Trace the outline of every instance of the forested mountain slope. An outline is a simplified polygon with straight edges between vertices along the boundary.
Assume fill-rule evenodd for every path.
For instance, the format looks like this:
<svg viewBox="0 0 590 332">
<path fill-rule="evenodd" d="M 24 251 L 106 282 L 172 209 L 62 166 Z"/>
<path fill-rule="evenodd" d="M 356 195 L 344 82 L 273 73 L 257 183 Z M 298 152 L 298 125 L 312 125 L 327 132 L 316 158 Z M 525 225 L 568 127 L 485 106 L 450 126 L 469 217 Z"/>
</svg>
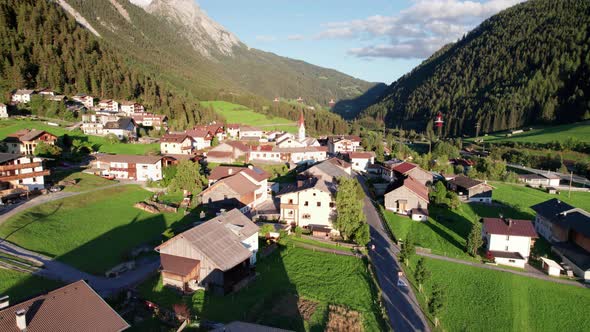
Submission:
<svg viewBox="0 0 590 332">
<path fill-rule="evenodd" d="M 411 72 L 393 83 L 381 97 L 379 102 L 367 108 L 361 116 L 379 119 L 384 115 L 387 127 L 400 127 L 431 131 L 435 114 L 440 111 L 445 117 L 444 131 L 446 135 L 474 134 L 476 123 L 480 124 L 482 133 L 513 128 L 536 123 L 566 123 L 590 118 L 590 2 L 586 0 L 531 0 L 503 11 L 487 20 L 456 43 L 444 47 Z"/>
</svg>

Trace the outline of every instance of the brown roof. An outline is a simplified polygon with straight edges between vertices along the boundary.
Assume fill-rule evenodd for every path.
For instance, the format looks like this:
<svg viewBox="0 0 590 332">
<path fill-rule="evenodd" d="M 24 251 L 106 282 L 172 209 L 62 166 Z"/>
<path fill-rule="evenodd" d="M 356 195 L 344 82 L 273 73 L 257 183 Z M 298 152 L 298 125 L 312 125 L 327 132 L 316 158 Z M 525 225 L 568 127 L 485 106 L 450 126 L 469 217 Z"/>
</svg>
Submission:
<svg viewBox="0 0 590 332">
<path fill-rule="evenodd" d="M 184 133 L 180 134 L 166 134 L 161 137 L 160 142 L 169 143 L 180 143 L 184 142 L 187 138 L 191 140 L 192 142 L 192 138 L 188 135 Z"/>
<path fill-rule="evenodd" d="M 348 155 L 351 159 L 368 159 L 373 158 L 375 157 L 375 153 L 371 151 L 367 152 L 349 152 Z"/>
<path fill-rule="evenodd" d="M 337 142 L 343 140 L 349 140 L 355 142 L 361 142 L 361 138 L 359 136 L 353 135 L 341 135 L 337 136 L 331 136 L 327 139 L 332 142 Z"/>
<path fill-rule="evenodd" d="M 520 236 L 527 237 L 536 238 L 538 237 L 536 232 L 531 221 L 527 220 L 523 220 L 506 218 L 483 218 L 483 227 L 485 232 L 490 234 L 505 235 Z"/>
<path fill-rule="evenodd" d="M 16 323 L 15 311 L 26 310 L 27 332 L 46 331 L 74 332 L 85 331 L 121 331 L 127 329 L 129 326 L 85 281 L 81 280 L 13 306 L 0 311 L 0 331 L 7 332 L 13 331 L 21 332 Z"/>
<path fill-rule="evenodd" d="M 124 163 L 147 164 L 155 164 L 164 157 L 161 156 L 152 156 L 134 155 L 112 154 L 99 154 L 94 158 L 101 162 L 115 162 Z"/>
<path fill-rule="evenodd" d="M 327 162 L 344 169 L 351 168 L 352 164 L 339 158 L 333 157 L 328 159 L 324 162 Z"/>
<path fill-rule="evenodd" d="M 215 181 L 232 176 L 240 172 L 243 172 L 255 180 L 259 182 L 269 178 L 270 176 L 268 173 L 261 169 L 253 166 L 251 170 L 249 167 L 233 166 L 218 166 L 212 170 L 209 176 L 209 180 Z"/>
<path fill-rule="evenodd" d="M 244 175 L 241 172 L 237 174 L 220 180 L 204 191 L 203 193 L 216 190 L 220 186 L 224 185 L 228 187 L 238 194 L 241 195 L 245 195 L 249 193 L 252 193 L 260 187 L 251 181 Z M 251 202 L 244 202 L 245 204 L 249 204 Z"/>
<path fill-rule="evenodd" d="M 428 216 L 429 214 L 429 213 L 427 209 L 418 208 L 414 208 L 411 210 L 411 214 L 413 215 L 415 214 L 419 215 L 423 215 Z"/>
<path fill-rule="evenodd" d="M 240 242 L 257 233 L 259 228 L 238 210 L 234 209 L 218 216 L 202 224 L 192 228 L 178 235 L 156 248 L 156 250 L 160 251 L 170 244 L 180 239 L 185 239 L 194 248 L 200 251 L 218 267 L 223 271 L 227 271 L 249 258 L 253 254 Z"/>
<path fill-rule="evenodd" d="M 192 137 L 198 137 L 203 138 L 209 140 L 211 140 L 212 136 L 211 137 L 210 131 L 206 130 L 196 129 L 191 129 L 193 130 L 188 130 L 187 129 L 186 134 Z"/>
<path fill-rule="evenodd" d="M 453 179 L 449 181 L 449 182 L 466 189 L 469 189 L 478 185 L 483 184 L 483 182 L 481 181 L 475 180 L 463 175 L 458 175 Z"/>
<path fill-rule="evenodd" d="M 417 165 L 411 163 L 405 162 L 403 162 L 393 167 L 393 170 L 401 174 L 405 174 L 411 170 L 417 167 Z"/>
<path fill-rule="evenodd" d="M 177 275 L 184 276 L 188 275 L 196 268 L 201 264 L 199 260 L 183 257 L 165 254 L 160 254 L 160 258 L 163 271 L 172 273 Z"/>
<path fill-rule="evenodd" d="M 208 151 L 206 155 L 207 157 L 218 158 L 231 158 L 233 157 L 233 153 L 232 152 L 220 151 Z"/>
<path fill-rule="evenodd" d="M 516 252 L 496 251 L 495 251 L 489 250 L 491 251 L 487 251 L 494 257 L 504 258 L 511 259 L 517 259 L 524 260 L 524 258 L 520 253 Z"/>
<path fill-rule="evenodd" d="M 8 137 L 15 138 L 22 142 L 28 141 L 32 141 L 34 140 L 45 133 L 54 137 L 56 137 L 56 136 L 48 132 L 42 130 L 32 129 L 33 130 L 27 129 L 22 129 L 12 134 L 8 135 Z"/>
<path fill-rule="evenodd" d="M 234 148 L 240 150 L 244 152 L 248 152 L 249 151 L 249 147 L 245 144 L 241 142 L 237 141 L 228 141 L 223 143 L 229 145 Z"/>
<path fill-rule="evenodd" d="M 416 194 L 418 197 L 426 201 L 427 202 L 429 202 L 428 189 L 426 186 L 412 178 L 413 177 L 408 177 L 403 180 L 403 184 L 396 187 L 392 190 L 391 189 L 388 193 L 398 189 L 402 187 L 404 187 Z"/>
</svg>

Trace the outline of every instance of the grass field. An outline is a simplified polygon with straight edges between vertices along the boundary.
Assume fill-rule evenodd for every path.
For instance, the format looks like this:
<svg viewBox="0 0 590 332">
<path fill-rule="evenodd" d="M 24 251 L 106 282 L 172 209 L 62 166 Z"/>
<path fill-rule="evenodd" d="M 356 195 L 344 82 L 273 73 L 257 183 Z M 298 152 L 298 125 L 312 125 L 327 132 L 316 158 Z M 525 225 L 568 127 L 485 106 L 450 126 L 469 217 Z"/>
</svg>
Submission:
<svg viewBox="0 0 590 332">
<path fill-rule="evenodd" d="M 425 259 L 427 268 L 433 275 L 425 284 L 423 294 L 417 294 L 421 306 L 426 309 L 424 294 L 431 295 L 432 284 L 436 283 L 442 287 L 446 295 L 445 305 L 439 318 L 444 331 L 589 331 L 588 309 L 590 305 L 590 293 L 587 289 L 540 280 L 498 271 L 484 269 L 448 262 L 429 259 Z M 408 277 L 412 279 L 412 273 L 408 272 Z"/>
<path fill-rule="evenodd" d="M 183 216 L 183 212 L 168 214 L 151 214 L 132 207 L 135 203 L 149 197 L 151 193 L 134 185 L 106 189 L 50 202 L 20 213 L 12 217 L 0 226 L 0 237 L 28 249 L 42 253 L 91 273 L 100 274 L 127 258 L 130 250 L 137 246 L 147 242 L 158 242 L 161 238 L 161 234 L 172 225 L 178 225 Z"/>
<path fill-rule="evenodd" d="M 572 124 L 554 126 L 541 128 L 506 137 L 507 132 L 501 132 L 490 134 L 487 136 L 480 136 L 479 139 L 482 139 L 486 142 L 520 142 L 543 143 L 547 143 L 555 141 L 562 141 L 568 138 L 572 138 L 581 141 L 586 142 L 590 141 L 590 121 L 585 121 Z M 470 138 L 466 141 L 472 141 L 476 138 Z"/>
<path fill-rule="evenodd" d="M 581 208 L 587 211 L 590 211 L 590 192 L 571 192 L 571 198 L 568 198 L 568 192 L 562 192 L 558 195 L 552 195 L 538 189 L 512 184 L 496 182 L 491 182 L 491 185 L 495 188 L 493 192 L 493 200 L 499 202 L 513 206 L 517 209 L 529 214 L 533 219 L 534 215 L 534 211 L 529 207 L 550 199 L 556 198 L 565 202 L 575 207 Z"/>
<path fill-rule="evenodd" d="M 9 295 L 11 303 L 16 303 L 31 297 L 45 292 L 50 291 L 63 285 L 63 283 L 43 278 L 29 274 L 0 268 L 0 295 Z"/>
<path fill-rule="evenodd" d="M 276 117 L 267 117 L 266 115 L 258 113 L 245 106 L 223 101 L 204 101 L 200 104 L 206 107 L 211 106 L 216 112 L 224 117 L 228 123 L 235 123 L 256 126 L 264 130 L 282 130 L 293 133 L 297 132 L 297 128 L 294 121 L 288 119 Z"/>
<path fill-rule="evenodd" d="M 363 261 L 357 258 L 316 252 L 299 248 L 286 248 L 281 246 L 279 251 L 259 261 L 257 265 L 258 278 L 253 284 L 233 295 L 221 296 L 211 296 L 202 292 L 198 292 L 186 301 L 191 301 L 197 315 L 203 319 L 224 322 L 241 320 L 293 330 L 322 331 L 327 323 L 328 304 L 336 304 L 348 307 L 361 313 L 365 332 L 385 330 L 378 305 L 373 301 L 377 298 L 376 289 Z M 162 305 L 168 306 L 181 301 L 176 293 L 162 287 L 158 276 L 138 287 L 142 296 Z M 318 304 L 314 312 L 301 312 L 298 307 L 297 297 L 308 303 Z"/>
<path fill-rule="evenodd" d="M 12 119 L 8 120 L 0 120 L 0 139 L 4 138 L 8 135 L 13 133 L 21 129 L 35 129 L 47 131 L 59 137 L 67 134 L 75 139 L 85 140 L 99 147 L 99 151 L 104 153 L 127 154 L 142 155 L 147 153 L 147 152 L 159 150 L 159 144 L 125 144 L 121 143 L 113 144 L 108 143 L 105 138 L 97 136 L 84 135 L 81 131 L 70 131 L 62 127 L 51 126 L 42 121 L 24 120 L 17 120 Z"/>
<path fill-rule="evenodd" d="M 69 192 L 81 192 L 90 190 L 102 187 L 116 184 L 119 181 L 110 180 L 94 175 L 84 173 L 80 171 L 71 172 L 69 171 L 53 171 L 49 177 L 49 180 L 56 182 L 63 181 L 68 181 L 75 180 L 77 181 L 76 185 L 70 185 L 65 187 L 62 191 Z"/>
</svg>

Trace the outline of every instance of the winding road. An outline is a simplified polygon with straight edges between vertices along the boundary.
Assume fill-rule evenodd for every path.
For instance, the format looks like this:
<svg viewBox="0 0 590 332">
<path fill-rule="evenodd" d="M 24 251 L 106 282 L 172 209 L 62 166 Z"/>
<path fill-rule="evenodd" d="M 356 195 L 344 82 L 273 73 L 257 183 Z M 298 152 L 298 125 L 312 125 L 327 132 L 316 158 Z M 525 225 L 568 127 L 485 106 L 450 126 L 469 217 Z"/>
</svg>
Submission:
<svg viewBox="0 0 590 332">
<path fill-rule="evenodd" d="M 396 257 L 399 252 L 399 248 L 392 242 L 377 210 L 370 199 L 369 192 L 363 177 L 357 174 L 357 179 L 365 191 L 364 212 L 370 227 L 371 243 L 375 245 L 375 250 L 370 250 L 369 254 L 375 268 L 379 284 L 382 290 L 383 301 L 386 307 L 389 316 L 390 324 L 394 331 L 430 331 L 430 328 L 413 292 L 410 286 L 401 287 L 397 285 L 398 281 L 398 271 L 401 271 L 400 265 Z M 404 280 L 408 284 L 408 280 Z"/>
</svg>

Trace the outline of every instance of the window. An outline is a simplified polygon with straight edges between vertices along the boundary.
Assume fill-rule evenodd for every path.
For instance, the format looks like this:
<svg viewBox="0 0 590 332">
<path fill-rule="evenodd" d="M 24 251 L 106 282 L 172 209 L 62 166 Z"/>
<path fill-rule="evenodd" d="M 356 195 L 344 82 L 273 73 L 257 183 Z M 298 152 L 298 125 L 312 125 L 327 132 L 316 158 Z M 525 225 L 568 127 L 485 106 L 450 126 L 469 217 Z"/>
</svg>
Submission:
<svg viewBox="0 0 590 332">
<path fill-rule="evenodd" d="M 510 240 L 510 236 L 508 235 L 506 235 L 506 240 L 509 241 Z"/>
<path fill-rule="evenodd" d="M 304 204 L 304 206 L 309 206 L 309 202 L 307 201 L 305 201 Z"/>
<path fill-rule="evenodd" d="M 511 263 L 515 263 L 516 261 L 512 259 L 509 259 L 510 264 Z"/>
<path fill-rule="evenodd" d="M 311 219 L 311 215 L 309 214 L 303 214 L 302 217 L 304 219 Z"/>
<path fill-rule="evenodd" d="M 316 196 L 316 193 L 313 193 L 313 196 Z"/>
<path fill-rule="evenodd" d="M 148 166 L 147 165 L 143 165 L 142 168 L 142 169 L 147 170 L 148 168 Z"/>
<path fill-rule="evenodd" d="M 509 247 L 507 246 L 505 246 L 505 251 L 508 251 L 509 249 Z"/>
<path fill-rule="evenodd" d="M 288 204 L 293 204 L 293 199 L 289 199 L 288 202 Z"/>
<path fill-rule="evenodd" d="M 321 202 L 318 201 L 317 203 L 317 207 L 321 207 Z"/>
<path fill-rule="evenodd" d="M 335 203 L 334 202 L 330 202 L 329 205 L 330 208 L 334 208 L 335 207 Z"/>
</svg>

